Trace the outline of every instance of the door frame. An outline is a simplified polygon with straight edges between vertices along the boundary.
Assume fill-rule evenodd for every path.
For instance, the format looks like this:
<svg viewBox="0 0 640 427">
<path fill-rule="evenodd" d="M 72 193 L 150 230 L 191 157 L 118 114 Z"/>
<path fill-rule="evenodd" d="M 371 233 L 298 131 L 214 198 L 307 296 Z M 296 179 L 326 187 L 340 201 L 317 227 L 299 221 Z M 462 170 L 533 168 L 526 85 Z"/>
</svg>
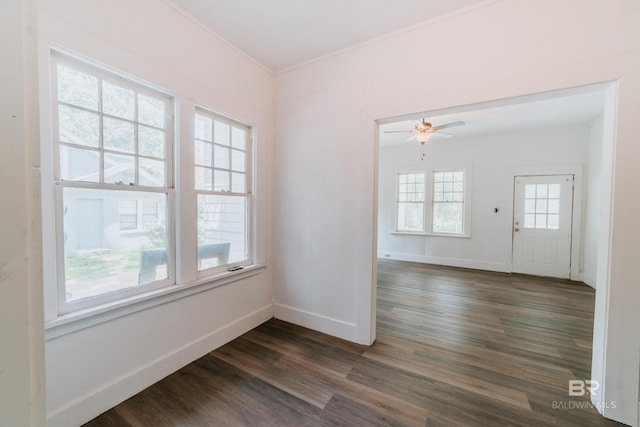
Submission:
<svg viewBox="0 0 640 427">
<path fill-rule="evenodd" d="M 515 186 L 515 177 L 520 176 L 568 175 L 574 175 L 573 205 L 571 235 L 570 271 L 569 280 L 581 281 L 583 268 L 582 245 L 582 220 L 584 197 L 584 184 L 583 180 L 584 164 L 562 164 L 558 165 L 524 166 L 512 168 L 509 173 L 508 193 L 509 218 L 509 229 L 506 235 L 506 245 L 509 255 L 507 261 L 506 270 L 513 273 L 513 237 Z"/>
</svg>

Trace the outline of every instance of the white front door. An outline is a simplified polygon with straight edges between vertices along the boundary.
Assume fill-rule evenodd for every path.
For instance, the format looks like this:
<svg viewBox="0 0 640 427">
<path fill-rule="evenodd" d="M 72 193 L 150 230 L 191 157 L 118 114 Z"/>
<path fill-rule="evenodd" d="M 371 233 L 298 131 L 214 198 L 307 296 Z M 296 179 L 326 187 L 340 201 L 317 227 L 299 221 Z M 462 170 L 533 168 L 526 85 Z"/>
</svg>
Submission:
<svg viewBox="0 0 640 427">
<path fill-rule="evenodd" d="M 513 260 L 513 272 L 520 273 L 561 278 L 570 278 L 571 250 L 571 240 L 574 175 L 545 175 L 543 176 L 516 176 L 514 186 Z"/>
</svg>

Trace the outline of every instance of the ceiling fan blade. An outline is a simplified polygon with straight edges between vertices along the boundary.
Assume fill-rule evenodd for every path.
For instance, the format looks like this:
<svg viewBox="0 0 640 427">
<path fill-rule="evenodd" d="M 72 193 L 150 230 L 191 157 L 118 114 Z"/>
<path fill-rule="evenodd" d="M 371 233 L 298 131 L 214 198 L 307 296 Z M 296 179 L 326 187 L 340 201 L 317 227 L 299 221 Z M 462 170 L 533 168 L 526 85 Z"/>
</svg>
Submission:
<svg viewBox="0 0 640 427">
<path fill-rule="evenodd" d="M 439 131 L 435 131 L 434 133 L 434 137 L 435 136 L 446 138 L 451 138 L 453 135 L 443 132 Z"/>
<path fill-rule="evenodd" d="M 455 121 L 457 122 L 453 122 L 437 126 L 434 127 L 435 130 L 439 130 L 449 128 L 461 126 L 462 126 L 466 123 L 463 121 Z"/>
<path fill-rule="evenodd" d="M 385 131 L 382 133 L 403 133 L 414 132 L 410 130 L 404 131 L 405 130 L 401 131 Z"/>
</svg>

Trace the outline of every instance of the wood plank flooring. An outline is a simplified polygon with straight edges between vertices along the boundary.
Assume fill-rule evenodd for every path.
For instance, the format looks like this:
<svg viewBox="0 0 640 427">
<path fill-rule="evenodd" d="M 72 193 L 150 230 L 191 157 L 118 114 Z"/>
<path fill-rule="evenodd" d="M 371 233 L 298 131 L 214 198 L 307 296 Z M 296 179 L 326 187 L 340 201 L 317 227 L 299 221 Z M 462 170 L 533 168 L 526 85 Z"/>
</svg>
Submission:
<svg viewBox="0 0 640 427">
<path fill-rule="evenodd" d="M 594 291 L 584 284 L 562 280 L 468 270 L 380 259 L 378 266 L 377 340 L 372 347 L 361 346 L 273 319 L 192 363 L 86 424 L 90 427 L 117 426 L 321 426 L 615 426 L 620 424 L 603 418 L 589 404 L 588 397 L 568 397 L 569 379 L 589 379 L 593 320 Z"/>
</svg>

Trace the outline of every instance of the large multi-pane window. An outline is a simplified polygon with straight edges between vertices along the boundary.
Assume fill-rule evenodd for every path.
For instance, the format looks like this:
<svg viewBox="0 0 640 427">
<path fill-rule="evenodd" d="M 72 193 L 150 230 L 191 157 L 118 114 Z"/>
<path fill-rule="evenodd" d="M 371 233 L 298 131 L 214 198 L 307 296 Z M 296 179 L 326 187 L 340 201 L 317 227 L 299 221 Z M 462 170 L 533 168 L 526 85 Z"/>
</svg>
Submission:
<svg viewBox="0 0 640 427">
<path fill-rule="evenodd" d="M 425 172 L 413 172 L 411 173 L 399 173 L 397 177 L 397 201 L 396 224 L 396 230 L 400 232 L 425 232 L 424 224 L 425 180 Z"/>
<path fill-rule="evenodd" d="M 432 233 L 463 234 L 464 228 L 465 194 L 464 177 L 464 171 L 460 170 L 454 170 L 450 171 L 433 171 L 433 178 L 432 207 Z"/>
<path fill-rule="evenodd" d="M 251 194 L 250 132 L 247 126 L 200 108 L 196 111 L 194 148 L 195 156 L 195 188 L 197 196 L 197 222 L 198 266 L 199 271 L 215 268 L 226 268 L 250 263 L 249 233 Z"/>
<path fill-rule="evenodd" d="M 173 283 L 173 252 L 169 244 L 172 231 L 170 201 L 173 197 L 172 130 L 172 97 L 119 76 L 59 54 L 53 54 L 53 132 L 56 145 L 54 176 L 56 196 L 58 260 L 58 293 L 59 311 L 64 312 L 116 298 L 124 291 L 129 293 Z"/>
<path fill-rule="evenodd" d="M 401 172 L 397 173 L 396 196 L 396 215 L 395 232 L 446 236 L 469 237 L 469 205 L 468 201 L 469 193 L 469 179 L 470 165 L 464 168 L 447 170 L 430 170 L 426 172 Z"/>
</svg>

